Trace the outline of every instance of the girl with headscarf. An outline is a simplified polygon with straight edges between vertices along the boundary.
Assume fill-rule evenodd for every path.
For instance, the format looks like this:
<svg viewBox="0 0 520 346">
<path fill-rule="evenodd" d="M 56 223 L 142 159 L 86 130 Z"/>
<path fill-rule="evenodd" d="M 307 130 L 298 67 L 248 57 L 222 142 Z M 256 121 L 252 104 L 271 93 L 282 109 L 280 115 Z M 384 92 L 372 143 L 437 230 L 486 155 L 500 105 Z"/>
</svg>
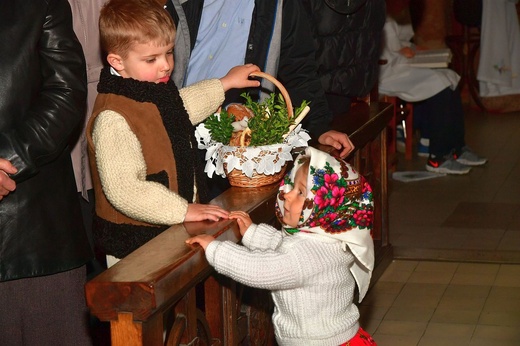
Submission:
<svg viewBox="0 0 520 346">
<path fill-rule="evenodd" d="M 267 224 L 254 224 L 247 213 L 240 211 L 231 212 L 230 218 L 236 219 L 243 237 L 241 246 L 229 241 L 219 241 L 208 235 L 200 235 L 187 240 L 187 244 L 199 244 L 205 249 L 208 262 L 220 273 L 248 286 L 270 290 L 275 306 L 272 318 L 278 345 L 317 345 L 322 346 L 353 345 L 375 345 L 374 341 L 359 325 L 359 311 L 353 300 L 357 284 L 360 302 L 368 290 L 374 263 L 373 241 L 371 235 L 373 215 L 373 201 L 371 188 L 365 180 L 351 165 L 324 152 L 308 147 L 304 153 L 298 156 L 292 169 L 280 184 L 275 211 L 282 225 L 281 231 Z"/>
</svg>

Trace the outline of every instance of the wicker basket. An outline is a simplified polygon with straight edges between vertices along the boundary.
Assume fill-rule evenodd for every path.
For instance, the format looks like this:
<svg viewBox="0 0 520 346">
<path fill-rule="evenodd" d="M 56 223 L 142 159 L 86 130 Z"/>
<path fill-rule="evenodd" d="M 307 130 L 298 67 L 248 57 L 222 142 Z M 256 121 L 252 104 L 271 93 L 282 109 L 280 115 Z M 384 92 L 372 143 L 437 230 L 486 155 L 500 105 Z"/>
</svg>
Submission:
<svg viewBox="0 0 520 346">
<path fill-rule="evenodd" d="M 232 186 L 243 187 L 258 187 L 273 184 L 279 182 L 283 177 L 287 167 L 287 163 L 284 164 L 279 171 L 272 174 L 260 174 L 254 169 L 253 174 L 250 178 L 240 170 L 234 169 L 230 172 L 228 172 L 226 163 L 224 163 L 224 169 L 229 182 Z M 264 154 L 272 152 L 274 145 L 262 147 L 262 146 L 255 148 L 260 149 L 260 154 L 257 159 L 260 160 Z M 242 147 L 236 147 L 235 155 L 240 161 L 244 154 L 250 147 L 240 146 Z M 280 144 L 278 150 L 282 152 L 283 146 L 288 146 L 285 144 Z"/>
<path fill-rule="evenodd" d="M 283 177 L 287 168 L 287 162 L 281 168 L 281 170 L 270 175 L 266 174 L 259 174 L 255 169 L 251 177 L 246 176 L 242 171 L 235 169 L 229 172 L 228 172 L 226 163 L 224 165 L 224 169 L 230 185 L 238 187 L 258 187 L 273 184 L 279 182 Z M 288 113 L 288 117 L 292 118 L 294 114 L 292 102 L 287 91 L 283 85 L 271 75 L 263 72 L 255 72 L 250 75 L 267 79 L 273 83 L 279 90 L 285 101 Z M 281 143 L 282 144 L 256 147 L 256 150 L 260 149 L 259 160 L 263 154 L 273 153 L 273 146 L 279 146 L 278 151 L 283 151 L 283 147 L 288 147 L 288 145 Z M 243 155 L 254 147 L 242 146 L 238 146 L 234 152 L 234 154 L 239 160 L 243 160 Z"/>
</svg>

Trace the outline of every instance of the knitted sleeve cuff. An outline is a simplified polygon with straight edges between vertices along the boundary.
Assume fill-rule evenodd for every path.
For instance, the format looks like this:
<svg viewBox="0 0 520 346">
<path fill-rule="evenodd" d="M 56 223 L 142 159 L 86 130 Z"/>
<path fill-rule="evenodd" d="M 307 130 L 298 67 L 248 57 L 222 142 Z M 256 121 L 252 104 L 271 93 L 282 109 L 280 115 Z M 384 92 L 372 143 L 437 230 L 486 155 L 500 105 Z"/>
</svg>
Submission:
<svg viewBox="0 0 520 346">
<path fill-rule="evenodd" d="M 241 241 L 243 245 L 247 247 L 247 248 L 251 248 L 252 244 L 251 246 L 254 237 L 254 233 L 255 233 L 258 226 L 258 225 L 254 224 L 251 224 L 244 234 Z"/>
<path fill-rule="evenodd" d="M 215 240 L 211 242 L 210 242 L 206 248 L 205 252 L 206 258 L 207 259 L 209 264 L 213 266 L 215 265 L 215 255 L 216 251 L 219 246 L 221 242 L 222 241 Z"/>
<path fill-rule="evenodd" d="M 204 120 L 215 112 L 221 105 L 225 97 L 224 90 L 219 79 L 210 79 L 201 81 L 179 90 L 180 95 L 183 100 L 186 109 L 190 117 L 191 123 L 196 124 Z"/>
</svg>

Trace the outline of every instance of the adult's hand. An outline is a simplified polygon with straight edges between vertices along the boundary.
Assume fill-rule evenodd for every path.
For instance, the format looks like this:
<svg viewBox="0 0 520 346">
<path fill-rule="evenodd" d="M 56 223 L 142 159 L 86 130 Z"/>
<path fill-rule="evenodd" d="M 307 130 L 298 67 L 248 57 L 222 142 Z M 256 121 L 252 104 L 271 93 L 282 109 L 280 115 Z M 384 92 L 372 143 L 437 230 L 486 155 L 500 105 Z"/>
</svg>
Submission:
<svg viewBox="0 0 520 346">
<path fill-rule="evenodd" d="M 218 221 L 221 219 L 227 219 L 229 215 L 229 212 L 216 205 L 190 203 L 188 207 L 184 222 L 185 221 L 187 222 L 192 221 L 200 221 L 207 220 Z"/>
<path fill-rule="evenodd" d="M 0 158 L 0 201 L 11 192 L 16 189 L 16 184 L 14 180 L 10 178 L 9 174 L 13 174 L 17 172 L 17 169 L 12 165 L 10 161 Z"/>
<path fill-rule="evenodd" d="M 317 139 L 320 144 L 332 146 L 340 152 L 340 158 L 345 158 L 350 153 L 354 150 L 354 146 L 350 140 L 347 134 L 333 130 L 324 133 Z"/>
</svg>

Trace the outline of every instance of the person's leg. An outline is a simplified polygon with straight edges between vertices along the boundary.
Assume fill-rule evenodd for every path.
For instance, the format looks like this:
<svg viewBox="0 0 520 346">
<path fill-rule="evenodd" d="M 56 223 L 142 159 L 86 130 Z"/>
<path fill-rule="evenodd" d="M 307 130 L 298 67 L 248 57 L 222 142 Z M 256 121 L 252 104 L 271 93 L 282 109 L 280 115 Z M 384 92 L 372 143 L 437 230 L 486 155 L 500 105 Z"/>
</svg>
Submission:
<svg viewBox="0 0 520 346">
<path fill-rule="evenodd" d="M 12 346 L 19 345 L 23 345 L 23 338 L 21 324 L 22 319 L 20 299 L 24 300 L 24 293 L 18 289 L 17 280 L 14 281 L 0 282 L 0 344 Z"/>
<path fill-rule="evenodd" d="M 444 158 L 450 154 L 458 163 L 469 166 L 477 166 L 486 163 L 487 159 L 480 157 L 465 145 L 465 131 L 464 112 L 460 94 L 457 90 L 447 88 L 442 91 L 433 97 L 429 101 L 433 100 L 432 107 L 437 110 L 432 113 L 432 130 L 430 142 L 430 153 L 438 158 Z"/>
<path fill-rule="evenodd" d="M 462 147 L 464 140 L 464 115 L 460 98 L 454 95 L 459 92 L 447 88 L 423 102 L 424 106 L 428 107 L 429 113 L 429 118 L 426 126 L 428 126 L 430 131 L 430 154 L 437 158 L 441 158 L 451 153 L 453 149 Z"/>
<path fill-rule="evenodd" d="M 84 224 L 91 247 L 96 256 L 87 263 L 87 278 L 92 278 L 99 274 L 107 268 L 104 254 L 101 256 L 96 248 L 93 238 L 92 230 L 92 226 L 95 206 L 94 193 L 93 188 L 87 191 L 88 196 L 88 200 L 84 199 L 81 193 L 78 193 L 78 198 L 80 202 L 81 210 Z"/>
<path fill-rule="evenodd" d="M 38 277 L 15 280 L 0 283 L 0 303 L 2 307 L 0 314 L 0 337 L 3 345 L 92 345 L 88 324 L 88 312 L 85 301 L 84 288 L 86 273 L 86 266 L 56 274 Z"/>
<path fill-rule="evenodd" d="M 461 96 L 459 90 L 446 89 L 446 91 L 448 100 L 447 101 L 450 106 L 449 108 L 449 112 L 451 120 L 451 125 L 453 129 L 451 141 L 453 150 L 460 151 L 465 145 L 465 128 L 464 111 L 462 103 Z"/>
<path fill-rule="evenodd" d="M 413 118 L 414 130 L 417 130 L 419 133 L 419 140 L 417 146 L 417 152 L 418 156 L 425 157 L 429 157 L 430 151 L 430 128 L 428 125 L 428 121 L 430 117 L 428 106 L 425 102 L 422 101 L 418 102 L 413 102 Z"/>
<path fill-rule="evenodd" d="M 425 138 L 430 139 L 430 128 L 428 125 L 428 120 L 430 116 L 429 113 L 428 103 L 424 101 L 413 102 L 413 118 L 414 130 L 418 130 L 421 138 Z"/>
<path fill-rule="evenodd" d="M 432 172 L 451 174 L 468 174 L 471 168 L 456 161 L 453 155 L 454 149 L 460 145 L 464 140 L 464 116 L 460 99 L 460 94 L 457 99 L 457 91 L 447 88 L 424 101 L 424 105 L 428 106 L 429 116 L 427 124 L 430 131 L 430 146 L 429 151 L 430 155 L 425 169 Z"/>
</svg>

